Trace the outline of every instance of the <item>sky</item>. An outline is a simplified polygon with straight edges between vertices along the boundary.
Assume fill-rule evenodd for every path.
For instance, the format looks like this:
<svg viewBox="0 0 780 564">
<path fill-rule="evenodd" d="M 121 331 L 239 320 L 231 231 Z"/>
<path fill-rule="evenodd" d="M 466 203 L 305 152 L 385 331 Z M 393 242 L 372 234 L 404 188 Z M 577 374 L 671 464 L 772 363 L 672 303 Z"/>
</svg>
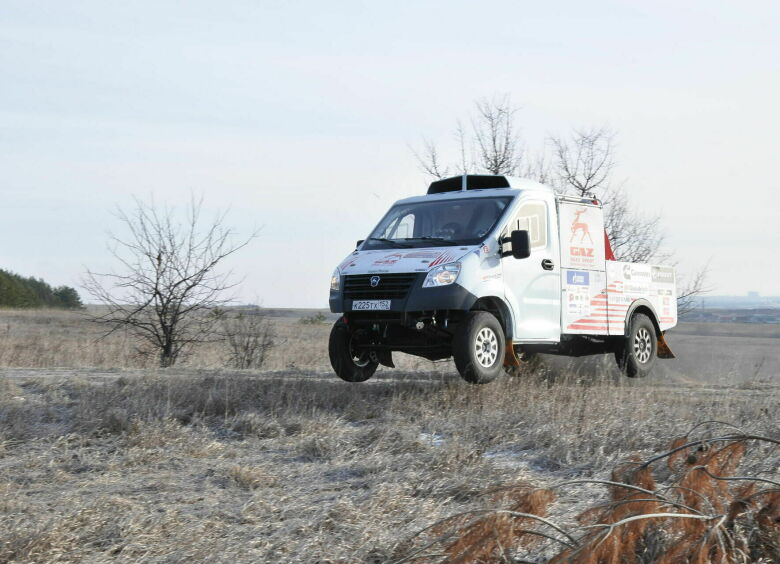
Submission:
<svg viewBox="0 0 780 564">
<path fill-rule="evenodd" d="M 0 0 L 0 268 L 79 289 L 85 269 L 110 270 L 116 266 L 108 251 L 108 233 L 123 234 L 115 210 L 131 208 L 134 196 L 177 207 L 185 206 L 193 194 L 203 197 L 208 214 L 227 210 L 227 222 L 243 237 L 259 227 L 259 236 L 226 264 L 243 280 L 235 298 L 275 307 L 326 307 L 330 274 L 396 199 L 423 193 L 429 180 L 420 172 L 412 152 L 427 137 L 450 149 L 457 120 L 467 120 L 476 99 L 507 95 L 520 109 L 517 116 L 528 149 L 543 147 L 546 138 L 580 128 L 607 126 L 617 134 L 615 181 L 623 183 L 637 209 L 663 217 L 667 250 L 673 252 L 682 277 L 709 263 L 711 293 L 780 295 L 780 178 L 777 174 L 780 85 L 780 4 L 775 2 L 675 1 L 427 2 L 163 1 L 71 1 Z"/>
</svg>

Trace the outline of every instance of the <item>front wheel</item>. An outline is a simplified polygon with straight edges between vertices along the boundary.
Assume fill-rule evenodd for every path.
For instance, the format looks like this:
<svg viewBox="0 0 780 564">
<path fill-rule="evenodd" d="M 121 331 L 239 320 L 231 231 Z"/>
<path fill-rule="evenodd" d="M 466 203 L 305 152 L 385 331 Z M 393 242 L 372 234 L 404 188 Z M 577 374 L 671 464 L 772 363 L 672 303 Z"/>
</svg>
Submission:
<svg viewBox="0 0 780 564">
<path fill-rule="evenodd" d="M 501 373 L 505 354 L 505 340 L 503 330 L 498 320 L 491 313 L 480 311 L 470 312 L 460 324 L 453 341 L 453 355 L 456 366 L 463 379 L 470 383 L 477 384 L 489 383 Z"/>
<path fill-rule="evenodd" d="M 657 353 L 657 338 L 655 327 L 652 322 L 646 315 L 639 313 L 633 316 L 622 347 L 615 354 L 619 368 L 627 377 L 644 377 L 649 374 L 654 364 Z"/>
<path fill-rule="evenodd" d="M 358 351 L 355 347 L 355 336 L 343 320 L 339 319 L 334 325 L 331 331 L 329 341 L 329 355 L 331 364 L 335 372 L 342 380 L 353 383 L 365 381 L 372 377 L 379 364 L 369 351 Z"/>
</svg>

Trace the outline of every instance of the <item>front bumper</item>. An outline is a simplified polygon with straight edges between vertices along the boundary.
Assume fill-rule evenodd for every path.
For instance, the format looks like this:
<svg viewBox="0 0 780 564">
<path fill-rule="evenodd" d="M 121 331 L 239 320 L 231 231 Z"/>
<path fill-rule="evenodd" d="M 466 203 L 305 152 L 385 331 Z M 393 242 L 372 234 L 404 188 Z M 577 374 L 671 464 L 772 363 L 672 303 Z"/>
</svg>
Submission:
<svg viewBox="0 0 780 564">
<path fill-rule="evenodd" d="M 446 310 L 469 311 L 478 298 L 461 286 L 457 282 L 447 286 L 428 288 L 423 288 L 422 284 L 425 278 L 425 273 L 421 273 L 417 277 L 404 298 L 390 299 L 390 309 L 385 311 L 400 313 L 404 312 L 439 311 Z M 336 313 L 347 313 L 352 312 L 352 299 L 344 297 L 343 287 L 339 292 L 331 292 L 329 299 L 330 311 Z"/>
</svg>

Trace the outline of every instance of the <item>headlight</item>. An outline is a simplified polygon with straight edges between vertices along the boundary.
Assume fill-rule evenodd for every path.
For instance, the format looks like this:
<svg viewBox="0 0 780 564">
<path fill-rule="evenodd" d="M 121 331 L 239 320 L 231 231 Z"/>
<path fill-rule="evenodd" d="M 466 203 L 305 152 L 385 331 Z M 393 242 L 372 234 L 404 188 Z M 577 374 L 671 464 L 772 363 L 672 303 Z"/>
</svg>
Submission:
<svg viewBox="0 0 780 564">
<path fill-rule="evenodd" d="M 335 269 L 331 277 L 330 286 L 330 291 L 334 292 L 338 292 L 340 288 L 340 273 L 338 269 Z"/>
<path fill-rule="evenodd" d="M 449 285 L 456 281 L 461 269 L 461 263 L 457 262 L 438 266 L 429 272 L 423 284 L 423 288 L 430 287 L 435 287 Z"/>
</svg>

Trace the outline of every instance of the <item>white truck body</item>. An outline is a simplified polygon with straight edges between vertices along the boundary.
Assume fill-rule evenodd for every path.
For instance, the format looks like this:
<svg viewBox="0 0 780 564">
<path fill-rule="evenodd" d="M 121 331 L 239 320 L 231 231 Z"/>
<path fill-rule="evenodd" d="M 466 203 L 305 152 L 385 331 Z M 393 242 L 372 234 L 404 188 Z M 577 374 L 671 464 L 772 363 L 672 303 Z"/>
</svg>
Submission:
<svg viewBox="0 0 780 564">
<path fill-rule="evenodd" d="M 675 273 L 671 266 L 628 263 L 609 260 L 601 204 L 592 198 L 575 198 L 556 195 L 550 188 L 530 180 L 495 176 L 507 185 L 501 188 L 468 189 L 452 190 L 399 200 L 387 215 L 398 209 L 412 210 L 392 228 L 408 237 L 385 238 L 364 241 L 340 263 L 334 275 L 340 290 L 330 292 L 331 310 L 368 324 L 373 317 L 392 319 L 392 313 L 400 314 L 406 327 L 419 321 L 446 329 L 448 317 L 457 322 L 457 312 L 467 308 L 488 309 L 501 320 L 506 342 L 517 349 L 539 345 L 539 351 L 561 351 L 555 346 L 578 337 L 612 338 L 626 336 L 634 312 L 641 311 L 654 322 L 658 337 L 677 324 Z M 489 231 L 463 245 L 455 239 L 439 246 L 432 237 L 414 237 L 412 232 L 421 230 L 422 216 L 414 218 L 415 205 L 431 202 L 457 210 L 466 203 L 478 210 L 482 202 L 492 206 L 497 201 L 505 206 Z M 449 288 L 424 287 L 424 279 L 443 265 L 452 265 L 452 270 L 458 269 L 457 277 Z M 403 275 L 417 277 L 404 294 L 373 294 L 367 284 L 381 289 L 384 279 L 391 283 Z M 510 233 L 527 230 L 530 255 L 519 260 L 511 255 Z M 390 340 L 385 341 L 389 350 L 413 351 Z M 373 341 L 379 351 L 383 343 L 377 336 Z M 382 334 L 378 322 L 371 322 L 378 334 Z M 413 248 L 404 248 L 404 242 L 415 243 Z M 358 293 L 349 293 L 363 283 Z"/>
</svg>

